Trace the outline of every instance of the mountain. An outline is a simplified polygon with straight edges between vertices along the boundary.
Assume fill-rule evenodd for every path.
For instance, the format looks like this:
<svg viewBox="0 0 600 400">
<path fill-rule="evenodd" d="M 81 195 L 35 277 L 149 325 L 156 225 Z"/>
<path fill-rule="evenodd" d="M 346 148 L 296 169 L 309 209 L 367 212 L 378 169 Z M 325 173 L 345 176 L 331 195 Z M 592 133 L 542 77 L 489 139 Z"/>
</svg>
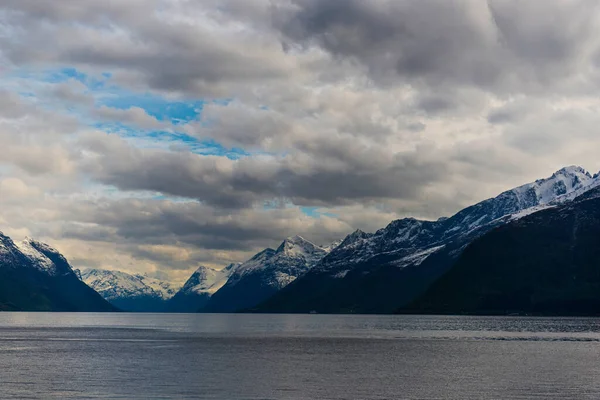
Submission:
<svg viewBox="0 0 600 400">
<path fill-rule="evenodd" d="M 253 307 L 270 297 L 277 292 L 288 285 L 310 269 L 328 253 L 329 249 L 318 246 L 299 236 L 294 236 L 284 240 L 276 250 L 269 248 L 262 251 L 236 268 L 226 283 L 211 297 L 203 311 L 210 312 L 232 312 Z"/>
<path fill-rule="evenodd" d="M 164 311 L 167 300 L 171 298 L 177 291 L 170 283 L 161 281 L 157 279 L 142 275 L 133 275 L 123 272 L 98 269 L 89 269 L 80 272 L 81 280 L 100 294 L 105 299 L 115 306 L 125 311 L 138 312 L 160 312 Z"/>
<path fill-rule="evenodd" d="M 222 287 L 239 266 L 239 264 L 231 264 L 224 268 L 219 270 L 203 266 L 200 266 L 191 276 L 180 290 L 167 302 L 166 310 L 170 312 L 196 312 L 205 307 L 212 295 Z"/>
<path fill-rule="evenodd" d="M 388 313 L 407 304 L 425 291 L 432 283 L 449 269 L 469 243 L 494 228 L 530 213 L 571 201 L 574 196 L 579 195 L 599 185 L 600 180 L 579 167 L 567 167 L 556 172 L 551 177 L 533 182 L 502 193 L 495 197 L 466 208 L 449 218 L 441 218 L 436 221 L 425 221 L 409 218 L 393 221 L 388 226 L 373 233 L 357 231 L 345 238 L 343 242 L 315 265 L 311 270 L 257 307 L 252 311 L 265 312 L 308 312 L 313 311 L 331 313 Z"/>
<path fill-rule="evenodd" d="M 79 279 L 68 261 L 55 249 L 46 244 L 28 238 L 21 242 L 17 243 L 0 232 L 0 310 L 39 311 L 84 311 L 91 312 L 116 311 L 117 309 Z"/>
<path fill-rule="evenodd" d="M 502 226 L 473 241 L 462 254 L 454 266 L 421 296 L 401 311 L 424 313 L 481 314 L 588 315 L 600 315 L 600 188 L 596 188 L 578 197 L 572 202 L 532 214 Z"/>
</svg>

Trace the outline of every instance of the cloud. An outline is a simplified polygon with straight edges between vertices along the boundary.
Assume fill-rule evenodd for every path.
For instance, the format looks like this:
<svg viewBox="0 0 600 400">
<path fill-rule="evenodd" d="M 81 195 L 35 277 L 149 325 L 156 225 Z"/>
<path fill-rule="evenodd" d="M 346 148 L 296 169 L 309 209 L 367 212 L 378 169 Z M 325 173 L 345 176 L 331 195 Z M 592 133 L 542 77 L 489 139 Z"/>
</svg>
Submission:
<svg viewBox="0 0 600 400">
<path fill-rule="evenodd" d="M 13 177 L 8 177 L 0 180 L 0 194 L 4 200 L 21 201 L 25 199 L 33 197 L 40 196 L 40 192 L 39 189 L 30 187 L 21 180 L 17 178 Z"/>
<path fill-rule="evenodd" d="M 115 186 L 123 190 L 148 190 L 170 195 L 197 199 L 215 207 L 230 208 L 252 207 L 268 199 L 291 202 L 297 205 L 325 205 L 348 204 L 383 198 L 413 198 L 418 195 L 420 188 L 437 180 L 444 174 L 443 168 L 432 155 L 410 153 L 393 153 L 382 147 L 357 143 L 350 137 L 340 140 L 322 139 L 316 142 L 304 142 L 300 147 L 303 152 L 286 156 L 269 156 L 261 155 L 245 157 L 235 160 L 217 156 L 201 156 L 187 152 L 176 152 L 134 148 L 122 140 L 104 135 L 93 135 L 84 139 L 84 146 L 94 154 L 85 167 L 91 176 L 103 183 Z"/>
<path fill-rule="evenodd" d="M 598 6 L 593 2 L 532 2 L 525 4 L 515 1 L 419 1 L 381 1 L 366 3 L 358 0 L 344 1 L 295 0 L 290 7 L 279 7 L 276 16 L 277 25 L 284 35 L 288 48 L 297 45 L 305 47 L 317 46 L 337 57 L 349 58 L 365 66 L 371 78 L 383 85 L 399 81 L 419 86 L 473 86 L 501 94 L 551 90 L 553 86 L 576 76 L 589 44 L 596 44 L 595 34 L 598 30 L 597 16 Z"/>
<path fill-rule="evenodd" d="M 264 247 L 277 245 L 286 236 L 299 234 L 323 244 L 358 228 L 373 231 L 402 216 L 436 218 L 520 184 L 545 176 L 564 165 L 581 164 L 593 171 L 600 169 L 597 128 L 600 39 L 600 17 L 597 2 L 438 1 L 278 0 L 131 1 L 123 2 L 92 0 L 53 2 L 5 0 L 0 7 L 0 86 L 0 230 L 19 236 L 30 234 L 57 245 L 78 265 L 167 273 L 180 281 L 200 263 L 217 266 L 245 259 Z"/>
<path fill-rule="evenodd" d="M 235 19 L 221 25 L 207 14 L 207 10 L 202 3 L 162 1 L 101 2 L 89 0 L 58 7 L 33 1 L 9 1 L 3 4 L 6 17 L 4 23 L 13 28 L 12 33 L 4 42 L 7 56 L 15 65 L 43 63 L 78 65 L 112 70 L 117 80 L 134 85 L 145 85 L 157 90 L 209 96 L 225 93 L 223 86 L 251 80 L 266 80 L 287 75 L 288 67 L 275 41 L 266 41 L 257 33 L 251 30 L 243 32 L 233 28 Z M 35 47 L 19 46 L 17 40 L 37 43 Z M 268 3 L 258 1 L 256 7 L 265 7 Z M 44 29 L 39 26 L 39 21 L 44 21 Z M 212 4 L 214 12 L 217 4 Z"/>
</svg>

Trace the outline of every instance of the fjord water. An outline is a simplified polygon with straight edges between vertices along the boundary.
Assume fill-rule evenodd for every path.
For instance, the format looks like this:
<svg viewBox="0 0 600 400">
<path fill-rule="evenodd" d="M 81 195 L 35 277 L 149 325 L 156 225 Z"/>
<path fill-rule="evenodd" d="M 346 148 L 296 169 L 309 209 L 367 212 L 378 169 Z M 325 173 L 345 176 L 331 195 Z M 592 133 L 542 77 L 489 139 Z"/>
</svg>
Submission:
<svg viewBox="0 0 600 400">
<path fill-rule="evenodd" d="M 600 398 L 600 319 L 580 318 L 476 317 L 321 315 L 142 314 L 0 313 L 0 398 L 101 399 L 105 398 L 140 399 L 447 399 Z"/>
</svg>

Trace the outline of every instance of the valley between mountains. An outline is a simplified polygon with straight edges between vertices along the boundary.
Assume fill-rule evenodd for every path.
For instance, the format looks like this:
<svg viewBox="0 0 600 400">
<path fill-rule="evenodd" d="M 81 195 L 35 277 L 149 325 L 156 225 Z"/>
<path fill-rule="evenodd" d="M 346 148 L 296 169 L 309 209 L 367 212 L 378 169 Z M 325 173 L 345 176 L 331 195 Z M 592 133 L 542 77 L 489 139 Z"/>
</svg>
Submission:
<svg viewBox="0 0 600 400">
<path fill-rule="evenodd" d="M 430 221 L 407 218 L 395 220 L 372 234 L 358 230 L 333 243 L 317 245 L 300 236 L 288 237 L 276 248 L 267 248 L 246 261 L 217 269 L 200 266 L 181 287 L 146 275 L 134 275 L 115 270 L 84 269 L 80 271 L 55 249 L 31 238 L 19 243 L 0 233 L 0 310 L 49 311 L 210 312 L 335 313 L 395 313 L 582 315 L 600 315 L 600 177 L 573 165 L 557 171 L 549 177 L 509 190 L 460 211 L 451 217 Z"/>
</svg>

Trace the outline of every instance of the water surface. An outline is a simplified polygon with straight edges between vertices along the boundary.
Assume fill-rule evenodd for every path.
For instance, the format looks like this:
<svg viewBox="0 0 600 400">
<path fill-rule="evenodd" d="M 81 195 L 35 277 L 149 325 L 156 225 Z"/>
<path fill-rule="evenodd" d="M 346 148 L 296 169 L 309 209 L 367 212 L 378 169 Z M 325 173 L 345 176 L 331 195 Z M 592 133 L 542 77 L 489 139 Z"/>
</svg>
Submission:
<svg viewBox="0 0 600 400">
<path fill-rule="evenodd" d="M 599 399 L 600 394 L 600 319 L 581 318 L 383 316 L 163 314 L 0 313 L 0 398 L 34 399 L 357 399 Z"/>
</svg>

